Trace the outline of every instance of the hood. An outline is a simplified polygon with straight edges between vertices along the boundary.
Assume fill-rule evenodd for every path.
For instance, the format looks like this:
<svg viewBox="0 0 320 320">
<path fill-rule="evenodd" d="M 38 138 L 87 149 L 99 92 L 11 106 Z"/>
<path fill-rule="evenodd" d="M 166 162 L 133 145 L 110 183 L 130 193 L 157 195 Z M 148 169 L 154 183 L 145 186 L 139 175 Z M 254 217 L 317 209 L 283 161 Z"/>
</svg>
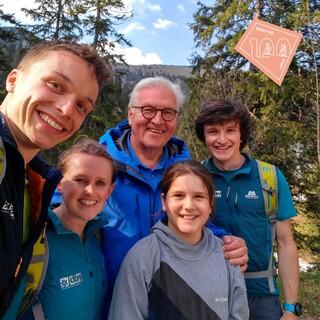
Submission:
<svg viewBox="0 0 320 320">
<path fill-rule="evenodd" d="M 107 151 L 116 162 L 123 164 L 127 166 L 132 166 L 132 159 L 128 152 L 127 143 L 127 139 L 131 132 L 131 128 L 128 122 L 128 120 L 124 120 L 115 127 L 108 130 L 105 134 L 101 136 L 99 142 L 105 146 Z M 190 154 L 188 149 L 184 141 L 173 136 L 168 142 L 166 146 L 168 149 L 169 158 L 174 162 L 185 160 L 190 158 Z M 120 168 L 116 168 L 121 171 L 121 165 Z"/>
<path fill-rule="evenodd" d="M 163 245 L 164 247 L 169 249 L 174 255 L 181 259 L 191 261 L 195 261 L 204 259 L 208 256 L 214 251 L 218 250 L 220 253 L 222 250 L 221 241 L 216 238 L 210 230 L 205 227 L 203 229 L 203 236 L 200 242 L 195 245 L 191 245 L 178 238 L 176 234 L 172 230 L 167 227 L 165 218 L 155 224 L 153 228 L 152 227 L 152 232 L 158 239 Z"/>
</svg>

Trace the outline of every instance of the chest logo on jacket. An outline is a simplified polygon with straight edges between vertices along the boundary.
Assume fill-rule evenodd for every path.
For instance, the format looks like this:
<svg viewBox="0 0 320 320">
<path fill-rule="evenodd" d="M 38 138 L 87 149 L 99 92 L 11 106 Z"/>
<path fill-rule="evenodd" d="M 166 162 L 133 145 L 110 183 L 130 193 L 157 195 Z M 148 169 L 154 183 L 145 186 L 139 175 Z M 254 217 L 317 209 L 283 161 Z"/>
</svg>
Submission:
<svg viewBox="0 0 320 320">
<path fill-rule="evenodd" d="M 247 194 L 246 193 L 245 198 L 250 200 L 254 200 L 258 199 L 258 196 L 255 191 L 251 191 L 249 190 Z"/>
<path fill-rule="evenodd" d="M 221 190 L 215 190 L 215 197 L 217 198 L 221 198 L 222 197 L 222 193 Z"/>
<path fill-rule="evenodd" d="M 5 201 L 5 202 L 1 209 L 2 213 L 11 216 L 9 217 L 13 220 L 15 219 L 14 210 L 13 204 L 8 202 L 9 201 Z"/>
<path fill-rule="evenodd" d="M 68 289 L 74 287 L 78 285 L 80 285 L 83 280 L 83 278 L 82 273 L 76 273 L 76 274 L 60 278 L 60 281 L 59 279 L 61 289 Z"/>
</svg>

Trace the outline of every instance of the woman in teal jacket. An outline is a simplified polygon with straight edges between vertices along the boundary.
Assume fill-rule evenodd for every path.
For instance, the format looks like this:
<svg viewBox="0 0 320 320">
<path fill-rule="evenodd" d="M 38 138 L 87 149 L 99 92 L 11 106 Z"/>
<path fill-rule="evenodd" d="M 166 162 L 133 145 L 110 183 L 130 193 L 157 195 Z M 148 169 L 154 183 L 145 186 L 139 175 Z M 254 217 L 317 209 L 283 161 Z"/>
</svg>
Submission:
<svg viewBox="0 0 320 320">
<path fill-rule="evenodd" d="M 64 176 L 57 187 L 63 198 L 62 204 L 49 213 L 47 236 L 49 251 L 49 261 L 45 279 L 39 295 L 39 300 L 42 308 L 40 317 L 34 312 L 34 319 L 102 319 L 104 310 L 103 306 L 107 287 L 106 270 L 100 244 L 95 233 L 106 222 L 98 213 L 102 211 L 106 200 L 112 191 L 115 171 L 112 160 L 102 146 L 90 139 L 83 139 L 60 156 L 59 163 L 59 168 Z M 35 303 L 28 311 L 24 319 L 32 319 L 32 310 L 39 310 L 39 305 Z"/>
</svg>

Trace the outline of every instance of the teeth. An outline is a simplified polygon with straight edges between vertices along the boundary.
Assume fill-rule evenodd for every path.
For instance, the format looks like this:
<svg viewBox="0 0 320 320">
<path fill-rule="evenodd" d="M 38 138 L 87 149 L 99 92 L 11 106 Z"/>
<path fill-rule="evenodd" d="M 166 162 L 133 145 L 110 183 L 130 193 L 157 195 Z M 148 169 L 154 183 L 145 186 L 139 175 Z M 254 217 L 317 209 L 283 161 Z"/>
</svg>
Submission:
<svg viewBox="0 0 320 320">
<path fill-rule="evenodd" d="M 84 205 L 88 206 L 92 206 L 96 204 L 98 202 L 94 200 L 80 200 L 80 202 Z"/>
<path fill-rule="evenodd" d="M 183 218 L 187 220 L 192 220 L 196 218 L 196 216 L 190 215 L 184 215 Z"/>
<path fill-rule="evenodd" d="M 149 129 L 150 131 L 154 133 L 161 134 L 163 131 L 162 130 L 154 129 Z"/>
<path fill-rule="evenodd" d="M 62 131 L 63 129 L 63 127 L 62 127 L 50 118 L 49 117 L 48 115 L 41 113 L 40 112 L 40 117 L 43 121 L 47 123 L 52 127 L 59 131 Z"/>
</svg>

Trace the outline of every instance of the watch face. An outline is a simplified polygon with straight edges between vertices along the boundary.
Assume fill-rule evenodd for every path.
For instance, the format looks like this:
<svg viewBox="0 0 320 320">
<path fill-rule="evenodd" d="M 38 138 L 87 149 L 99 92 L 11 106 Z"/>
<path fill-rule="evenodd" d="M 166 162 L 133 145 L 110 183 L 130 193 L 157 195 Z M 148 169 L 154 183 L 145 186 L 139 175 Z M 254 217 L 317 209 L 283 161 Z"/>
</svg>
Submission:
<svg viewBox="0 0 320 320">
<path fill-rule="evenodd" d="M 302 315 L 302 305 L 300 303 L 296 303 L 294 307 L 295 311 L 295 314 L 299 316 Z"/>
</svg>

